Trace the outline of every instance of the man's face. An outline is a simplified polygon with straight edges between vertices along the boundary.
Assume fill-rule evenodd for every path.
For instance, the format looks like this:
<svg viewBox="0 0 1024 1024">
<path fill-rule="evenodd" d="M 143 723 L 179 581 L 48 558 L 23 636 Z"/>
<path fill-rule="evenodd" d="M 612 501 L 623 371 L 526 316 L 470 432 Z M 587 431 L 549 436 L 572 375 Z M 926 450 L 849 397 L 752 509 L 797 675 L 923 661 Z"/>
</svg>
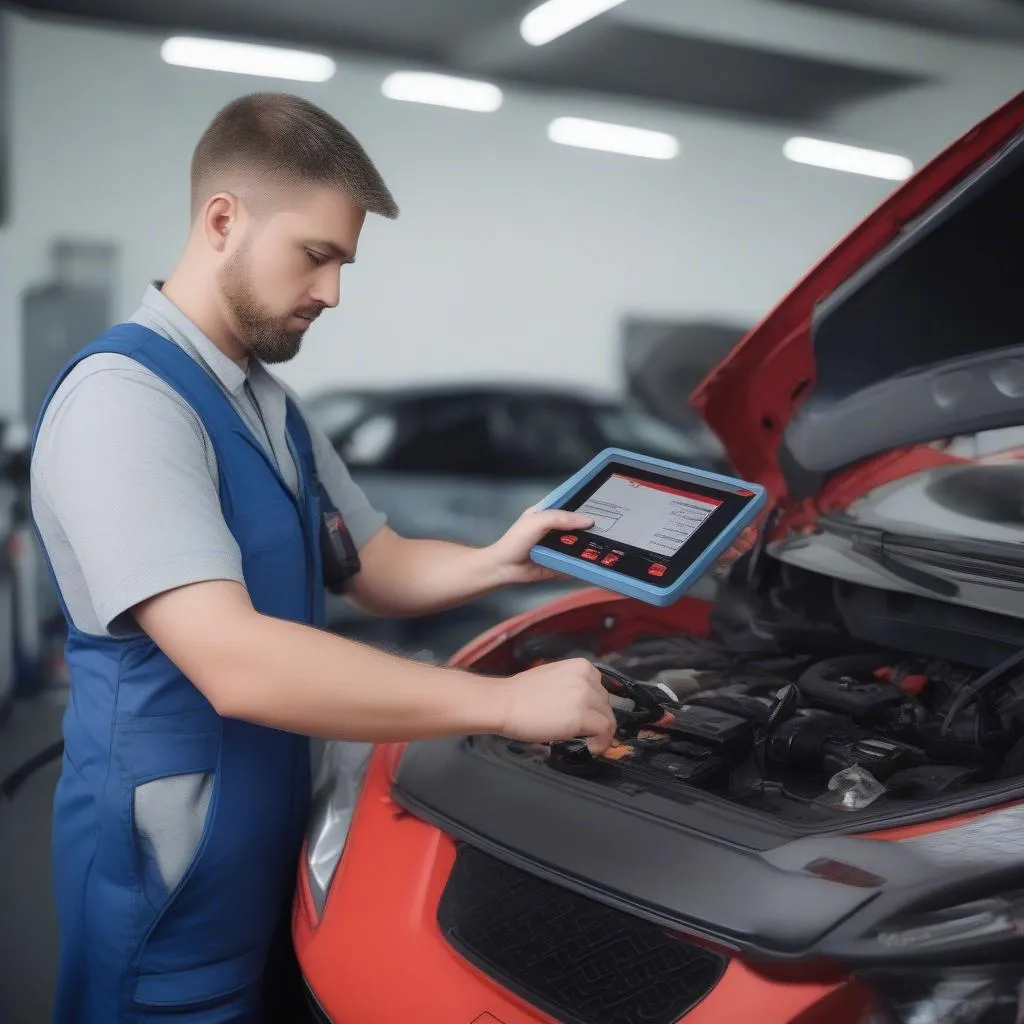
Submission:
<svg viewBox="0 0 1024 1024">
<path fill-rule="evenodd" d="M 366 212 L 336 190 L 322 186 L 293 192 L 280 207 L 257 219 L 250 219 L 236 248 L 227 256 L 217 275 L 224 306 L 239 340 L 251 354 L 266 363 L 281 363 L 297 355 L 305 332 L 324 309 L 338 305 L 341 267 L 353 261 Z"/>
</svg>

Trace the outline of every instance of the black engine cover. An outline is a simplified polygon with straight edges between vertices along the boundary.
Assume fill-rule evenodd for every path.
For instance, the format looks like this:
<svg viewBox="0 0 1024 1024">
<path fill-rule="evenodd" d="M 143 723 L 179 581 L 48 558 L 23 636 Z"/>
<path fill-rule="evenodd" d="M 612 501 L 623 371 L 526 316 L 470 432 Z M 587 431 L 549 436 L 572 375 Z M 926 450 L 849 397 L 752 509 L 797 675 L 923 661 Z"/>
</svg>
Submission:
<svg viewBox="0 0 1024 1024">
<path fill-rule="evenodd" d="M 856 655 L 830 659 L 815 664 L 801 675 L 798 684 L 805 699 L 814 706 L 847 716 L 857 722 L 876 721 L 906 700 L 906 695 L 893 684 L 876 678 L 872 673 L 890 665 L 891 661 L 882 655 Z"/>
<path fill-rule="evenodd" d="M 653 724 L 696 744 L 707 747 L 726 756 L 736 758 L 745 756 L 752 748 L 754 736 L 753 726 L 751 722 L 732 714 L 709 707 L 692 704 L 666 706 L 664 715 Z"/>
</svg>

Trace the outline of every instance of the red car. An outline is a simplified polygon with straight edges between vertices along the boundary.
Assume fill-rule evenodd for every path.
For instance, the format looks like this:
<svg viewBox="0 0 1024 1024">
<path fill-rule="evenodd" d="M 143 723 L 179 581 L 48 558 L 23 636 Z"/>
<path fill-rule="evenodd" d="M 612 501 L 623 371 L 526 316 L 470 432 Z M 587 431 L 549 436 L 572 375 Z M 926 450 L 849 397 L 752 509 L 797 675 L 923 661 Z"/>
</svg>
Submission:
<svg viewBox="0 0 1024 1024">
<path fill-rule="evenodd" d="M 723 442 L 737 474 L 766 484 L 773 501 L 754 548 L 734 563 L 712 602 L 686 598 L 662 610 L 591 589 L 505 623 L 462 650 L 453 663 L 482 673 L 509 674 L 546 660 L 583 656 L 597 663 L 617 700 L 618 742 L 598 760 L 568 744 L 528 745 L 488 736 L 376 747 L 330 746 L 298 878 L 293 937 L 316 1015 L 335 1024 L 534 1024 L 556 1020 L 578 1024 L 867 1024 L 1018 1024 L 1024 1017 L 1024 319 L 1024 93 L 968 133 L 901 187 L 819 264 L 701 385 L 690 400 Z M 331 765 L 369 760 L 360 783 Z"/>
</svg>

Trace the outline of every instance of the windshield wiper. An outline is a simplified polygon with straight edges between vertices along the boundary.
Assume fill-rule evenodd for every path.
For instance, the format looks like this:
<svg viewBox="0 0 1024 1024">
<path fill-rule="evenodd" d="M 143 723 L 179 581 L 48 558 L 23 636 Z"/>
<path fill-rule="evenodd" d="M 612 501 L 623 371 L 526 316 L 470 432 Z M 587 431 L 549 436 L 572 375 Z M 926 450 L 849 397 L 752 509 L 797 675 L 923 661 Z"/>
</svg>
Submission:
<svg viewBox="0 0 1024 1024">
<path fill-rule="evenodd" d="M 852 544 L 852 551 L 873 561 L 887 572 L 909 584 L 928 591 L 942 597 L 953 598 L 959 594 L 959 586 L 946 578 L 929 573 L 922 569 L 899 560 L 886 550 L 886 539 L 884 534 L 876 541 L 855 540 Z"/>
<path fill-rule="evenodd" d="M 898 575 L 908 572 L 925 574 L 922 582 L 903 576 L 907 581 L 934 590 L 936 582 L 940 587 L 957 587 L 954 582 L 927 572 L 926 566 L 939 571 L 960 573 L 983 577 L 990 585 L 1024 589 L 1024 548 L 1002 542 L 972 538 L 953 538 L 897 533 L 859 524 L 843 514 L 822 517 L 818 524 L 826 531 L 850 540 L 856 550 Z M 955 588 L 948 596 L 954 596 L 958 592 Z M 939 588 L 936 593 L 948 593 Z"/>
</svg>

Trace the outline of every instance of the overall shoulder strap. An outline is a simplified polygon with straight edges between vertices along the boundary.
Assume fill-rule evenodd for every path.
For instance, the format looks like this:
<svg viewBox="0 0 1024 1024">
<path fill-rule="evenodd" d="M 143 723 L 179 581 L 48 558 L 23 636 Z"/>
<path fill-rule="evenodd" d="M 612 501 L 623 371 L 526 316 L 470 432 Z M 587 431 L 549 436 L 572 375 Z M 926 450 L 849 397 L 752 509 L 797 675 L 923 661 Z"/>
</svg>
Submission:
<svg viewBox="0 0 1024 1024">
<path fill-rule="evenodd" d="M 149 328 L 133 323 L 124 323 L 113 327 L 73 356 L 58 374 L 40 410 L 33 437 L 34 448 L 47 406 L 62 382 L 76 365 L 92 355 L 110 353 L 121 354 L 134 360 L 154 373 L 178 394 L 197 414 L 218 452 L 223 452 L 227 434 L 238 434 L 247 439 L 251 439 L 251 433 L 233 405 L 207 370 L 176 344 Z M 222 502 L 231 503 L 222 459 L 218 458 L 219 488 Z"/>
<path fill-rule="evenodd" d="M 117 325 L 83 348 L 68 361 L 54 380 L 40 409 L 33 435 L 34 445 L 48 405 L 63 381 L 78 363 L 93 355 L 109 353 L 120 354 L 133 359 L 148 368 L 178 393 L 196 412 L 212 434 L 223 428 L 245 430 L 244 424 L 231 404 L 207 371 L 178 346 L 153 330 L 138 324 L 126 323 Z"/>
<path fill-rule="evenodd" d="M 304 417 L 290 397 L 286 401 L 286 429 L 295 449 L 295 453 L 301 463 L 301 469 L 307 472 L 307 484 L 311 487 L 315 487 L 317 480 L 315 460 L 311 438 Z"/>
<path fill-rule="evenodd" d="M 286 405 L 286 428 L 293 447 L 302 486 L 303 501 L 302 505 L 306 528 L 307 541 L 310 546 L 313 569 L 311 579 L 314 624 L 320 626 L 324 625 L 324 593 L 321 568 L 321 518 L 330 503 L 320 481 L 311 439 L 304 417 L 290 396 Z"/>
</svg>

